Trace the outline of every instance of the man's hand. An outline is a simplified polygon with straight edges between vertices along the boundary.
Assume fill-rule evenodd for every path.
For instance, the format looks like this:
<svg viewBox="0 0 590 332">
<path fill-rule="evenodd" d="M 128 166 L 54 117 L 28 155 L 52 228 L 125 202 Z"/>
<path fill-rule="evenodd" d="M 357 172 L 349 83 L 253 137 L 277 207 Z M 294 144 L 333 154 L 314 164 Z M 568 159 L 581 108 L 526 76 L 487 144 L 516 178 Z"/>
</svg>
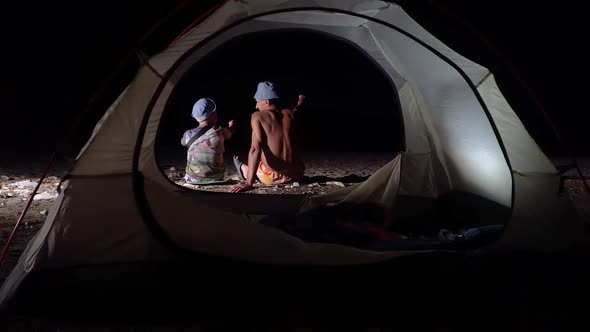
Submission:
<svg viewBox="0 0 590 332">
<path fill-rule="evenodd" d="M 253 189 L 253 186 L 246 183 L 242 183 L 235 185 L 230 191 L 231 193 L 235 193 L 244 192 Z"/>
<path fill-rule="evenodd" d="M 303 102 L 305 99 L 305 95 L 301 94 L 299 94 L 298 97 L 298 101 L 297 106 L 300 106 Z"/>
<path fill-rule="evenodd" d="M 222 131 L 225 139 L 231 139 L 236 130 L 234 123 L 234 120 L 230 120 L 228 123 L 228 127 L 226 128 L 221 128 L 223 129 Z"/>
</svg>

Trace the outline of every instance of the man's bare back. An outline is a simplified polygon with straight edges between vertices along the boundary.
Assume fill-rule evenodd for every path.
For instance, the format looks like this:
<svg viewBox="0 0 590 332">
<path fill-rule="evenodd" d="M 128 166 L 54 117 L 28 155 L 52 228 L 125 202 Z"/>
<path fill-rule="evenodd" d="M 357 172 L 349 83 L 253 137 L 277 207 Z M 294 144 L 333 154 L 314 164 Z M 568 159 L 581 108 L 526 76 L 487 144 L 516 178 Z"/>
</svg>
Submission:
<svg viewBox="0 0 590 332">
<path fill-rule="evenodd" d="M 273 97 L 267 99 L 255 98 L 257 112 L 253 113 L 251 117 L 252 136 L 247 165 L 234 158 L 239 174 L 245 178 L 245 183 L 239 184 L 232 188 L 231 192 L 237 192 L 249 190 L 257 177 L 264 184 L 287 183 L 303 178 L 304 164 L 295 145 L 293 136 L 294 122 L 294 114 L 303 101 L 304 96 L 300 94 L 297 106 L 292 109 L 279 109 L 275 103 L 276 94 L 273 90 L 272 82 L 264 82 L 259 84 L 259 91 L 264 90 L 262 96 L 268 96 Z"/>
<path fill-rule="evenodd" d="M 277 110 L 260 111 L 252 114 L 253 131 L 257 129 L 263 131 L 259 134 L 254 132 L 253 135 L 260 135 L 261 139 L 260 144 L 262 152 L 261 157 L 263 163 L 272 169 L 278 171 L 292 167 L 297 163 L 301 163 L 298 154 L 293 145 L 293 135 L 292 131 L 294 116 L 293 111 L 288 109 Z"/>
</svg>

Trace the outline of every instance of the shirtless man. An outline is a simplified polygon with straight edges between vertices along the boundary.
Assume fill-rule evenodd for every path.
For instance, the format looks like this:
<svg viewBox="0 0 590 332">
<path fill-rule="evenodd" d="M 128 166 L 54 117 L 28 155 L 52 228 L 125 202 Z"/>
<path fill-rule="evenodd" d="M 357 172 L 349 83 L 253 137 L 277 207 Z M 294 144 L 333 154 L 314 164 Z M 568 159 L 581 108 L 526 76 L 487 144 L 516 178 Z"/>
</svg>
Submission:
<svg viewBox="0 0 590 332">
<path fill-rule="evenodd" d="M 255 95 L 257 113 L 253 113 L 251 117 L 252 136 L 247 165 L 241 162 L 234 155 L 234 163 L 241 179 L 246 181 L 235 186 L 231 189 L 232 193 L 242 192 L 252 189 L 254 181 L 256 177 L 263 183 L 268 185 L 286 183 L 297 181 L 303 177 L 305 168 L 293 140 L 293 131 L 294 115 L 305 97 L 300 94 L 297 106 L 292 109 L 279 109 L 276 102 L 277 96 L 273 82 L 260 82 Z"/>
</svg>

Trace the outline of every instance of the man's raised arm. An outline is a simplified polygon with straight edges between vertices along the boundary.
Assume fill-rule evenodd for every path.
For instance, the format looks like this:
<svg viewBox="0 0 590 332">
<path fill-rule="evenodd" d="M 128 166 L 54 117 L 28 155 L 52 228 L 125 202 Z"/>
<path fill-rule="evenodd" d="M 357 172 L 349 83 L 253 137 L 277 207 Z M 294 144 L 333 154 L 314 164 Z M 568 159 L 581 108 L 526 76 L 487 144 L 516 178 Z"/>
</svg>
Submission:
<svg viewBox="0 0 590 332">
<path fill-rule="evenodd" d="M 296 105 L 293 109 L 294 113 L 295 112 L 301 109 L 301 106 L 303 102 L 305 99 L 305 95 L 301 94 L 299 94 L 298 97 L 298 101 Z"/>
</svg>

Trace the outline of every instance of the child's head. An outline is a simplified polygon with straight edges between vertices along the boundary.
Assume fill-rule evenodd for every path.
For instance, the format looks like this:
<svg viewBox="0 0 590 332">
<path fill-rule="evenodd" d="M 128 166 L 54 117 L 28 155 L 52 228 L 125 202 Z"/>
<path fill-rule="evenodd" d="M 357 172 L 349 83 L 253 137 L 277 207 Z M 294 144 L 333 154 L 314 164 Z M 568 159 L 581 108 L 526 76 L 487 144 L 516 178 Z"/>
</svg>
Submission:
<svg viewBox="0 0 590 332">
<path fill-rule="evenodd" d="M 200 98 L 194 105 L 192 109 L 192 113 L 191 114 L 193 118 L 200 122 L 207 120 L 211 122 L 216 122 L 217 120 L 216 105 L 212 99 L 208 98 Z"/>
</svg>

